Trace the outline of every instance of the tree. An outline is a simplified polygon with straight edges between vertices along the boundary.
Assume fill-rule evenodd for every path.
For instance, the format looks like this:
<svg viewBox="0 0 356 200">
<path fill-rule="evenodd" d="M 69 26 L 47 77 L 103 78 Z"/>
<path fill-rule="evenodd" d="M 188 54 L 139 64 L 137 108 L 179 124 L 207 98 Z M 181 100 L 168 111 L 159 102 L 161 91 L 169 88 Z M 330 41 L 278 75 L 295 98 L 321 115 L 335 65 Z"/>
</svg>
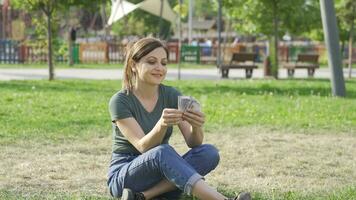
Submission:
<svg viewBox="0 0 356 200">
<path fill-rule="evenodd" d="M 356 1 L 352 0 L 340 0 L 336 2 L 336 4 L 337 16 L 339 20 L 339 25 L 340 29 L 344 32 L 347 32 L 349 45 L 348 46 L 348 63 L 349 71 L 348 75 L 350 79 L 351 78 L 352 72 L 352 63 L 353 45 L 354 31 L 355 27 L 356 15 Z M 345 39 L 343 41 L 347 39 L 345 37 Z"/>
<path fill-rule="evenodd" d="M 291 34 L 301 34 L 307 32 L 316 26 L 315 21 L 320 21 L 320 12 L 315 12 L 315 10 L 320 10 L 316 6 L 314 0 L 296 0 L 292 1 L 278 0 L 223 0 L 223 6 L 231 16 L 240 22 L 235 25 L 235 30 L 242 33 L 253 34 L 255 35 L 260 34 L 267 36 L 270 42 L 270 55 L 272 67 L 271 72 L 274 77 L 278 79 L 278 42 L 280 37 L 287 32 Z"/>
<path fill-rule="evenodd" d="M 91 4 L 88 4 L 86 0 L 60 0 L 62 1 L 54 0 L 12 0 L 11 2 L 15 8 L 19 8 L 28 11 L 36 12 L 40 11 L 46 16 L 47 30 L 47 34 L 48 56 L 49 80 L 53 80 L 54 78 L 53 54 L 53 50 L 52 46 L 53 42 L 52 32 L 53 24 L 53 19 L 56 13 L 60 12 L 64 12 L 68 10 L 72 6 L 77 6 L 90 7 L 97 4 L 97 2 L 104 2 L 110 0 L 95 0 L 91 1 Z"/>
<path fill-rule="evenodd" d="M 47 30 L 48 50 L 48 58 L 49 76 L 49 80 L 53 80 L 54 78 L 54 73 L 52 57 L 52 28 L 52 16 L 58 6 L 58 1 L 52 0 L 23 0 L 25 1 L 19 0 L 15 0 L 17 1 L 12 1 L 16 7 L 22 8 L 26 10 L 39 10 L 43 12 L 46 15 L 47 19 Z"/>
</svg>

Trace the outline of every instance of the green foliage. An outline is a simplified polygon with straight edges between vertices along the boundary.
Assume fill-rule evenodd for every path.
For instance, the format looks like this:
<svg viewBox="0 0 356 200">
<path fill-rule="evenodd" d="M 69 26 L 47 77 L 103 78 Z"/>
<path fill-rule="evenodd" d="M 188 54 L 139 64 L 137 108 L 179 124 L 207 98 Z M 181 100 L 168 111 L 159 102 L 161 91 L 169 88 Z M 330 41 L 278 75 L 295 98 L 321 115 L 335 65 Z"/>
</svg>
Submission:
<svg viewBox="0 0 356 200">
<path fill-rule="evenodd" d="M 335 2 L 335 7 L 337 15 L 338 22 L 340 35 L 340 39 L 341 41 L 345 41 L 349 39 L 350 30 L 352 25 L 356 23 L 356 1 L 352 0 L 338 0 L 336 1 Z"/>
<path fill-rule="evenodd" d="M 320 25 L 320 12 L 316 12 L 318 9 L 316 1 L 304 0 L 284 1 L 286 0 L 224 0 L 224 6 L 227 11 L 238 23 L 235 24 L 236 31 L 252 35 L 261 35 L 268 36 L 271 46 L 270 46 L 274 51 L 269 52 L 275 55 L 270 56 L 272 63 L 272 75 L 278 79 L 278 56 L 277 47 L 273 47 L 279 43 L 272 41 L 278 41 L 280 37 L 286 33 L 293 35 L 291 36 L 300 35 L 309 32 Z"/>
<path fill-rule="evenodd" d="M 293 35 L 299 35 L 303 33 L 308 32 L 316 27 L 321 27 L 320 17 L 320 13 L 318 5 L 318 1 L 300 0 L 289 1 L 281 0 L 224 0 L 223 5 L 229 14 L 239 22 L 235 25 L 235 29 L 239 32 L 242 32 L 256 35 L 261 33 L 265 35 L 272 35 L 274 32 L 273 21 L 274 17 L 277 17 L 279 24 L 279 37 L 288 32 Z"/>
<path fill-rule="evenodd" d="M 158 31 L 158 27 L 154 27 L 153 30 L 147 26 L 146 26 L 144 21 L 143 18 L 138 18 L 138 16 L 139 14 L 134 15 L 130 14 L 124 19 L 116 22 L 112 25 L 112 31 L 118 35 L 120 36 L 125 35 L 142 35 L 140 36 L 146 35 L 150 33 L 155 33 Z"/>
<path fill-rule="evenodd" d="M 194 16 L 200 18 L 216 18 L 217 14 L 218 7 L 217 0 L 207 0 L 203 1 L 195 0 L 194 3 L 194 8 L 193 13 L 194 11 Z M 185 2 L 189 9 L 189 1 L 185 1 Z"/>
<path fill-rule="evenodd" d="M 187 17 L 189 13 L 189 9 L 187 5 L 186 4 L 182 4 L 181 7 L 178 3 L 173 9 L 176 13 L 179 13 L 181 18 L 183 19 Z"/>
</svg>

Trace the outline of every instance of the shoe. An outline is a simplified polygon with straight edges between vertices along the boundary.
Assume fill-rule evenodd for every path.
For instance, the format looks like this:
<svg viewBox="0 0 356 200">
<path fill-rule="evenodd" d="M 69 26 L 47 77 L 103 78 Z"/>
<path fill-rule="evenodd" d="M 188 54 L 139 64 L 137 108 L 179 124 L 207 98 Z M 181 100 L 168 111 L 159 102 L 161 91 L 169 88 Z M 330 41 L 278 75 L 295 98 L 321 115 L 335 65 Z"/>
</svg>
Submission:
<svg viewBox="0 0 356 200">
<path fill-rule="evenodd" d="M 121 200 L 145 200 L 145 198 L 143 194 L 142 193 L 138 193 L 131 190 L 132 189 L 124 188 L 122 193 Z"/>
<path fill-rule="evenodd" d="M 231 198 L 226 199 L 228 200 L 252 200 L 252 198 L 250 194 L 251 193 L 245 192 L 240 193 L 237 197 Z"/>
</svg>

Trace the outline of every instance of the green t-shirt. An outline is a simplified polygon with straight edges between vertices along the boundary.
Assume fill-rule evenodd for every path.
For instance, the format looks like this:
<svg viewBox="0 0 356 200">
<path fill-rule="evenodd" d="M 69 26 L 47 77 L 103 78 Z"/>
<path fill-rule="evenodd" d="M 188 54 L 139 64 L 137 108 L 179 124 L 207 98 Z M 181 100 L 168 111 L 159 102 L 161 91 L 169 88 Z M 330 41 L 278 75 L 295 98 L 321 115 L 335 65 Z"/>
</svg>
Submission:
<svg viewBox="0 0 356 200">
<path fill-rule="evenodd" d="M 159 97 L 157 102 L 153 111 L 149 113 L 143 106 L 133 93 L 126 94 L 126 90 L 122 90 L 113 95 L 109 103 L 109 111 L 111 116 L 113 131 L 113 144 L 112 151 L 115 153 L 128 153 L 141 154 L 123 135 L 119 129 L 114 122 L 116 120 L 132 117 L 136 120 L 141 127 L 145 134 L 149 133 L 154 127 L 160 118 L 162 114 L 163 108 L 177 108 L 178 100 L 178 96 L 181 95 L 179 91 L 172 87 L 161 84 L 159 87 Z M 162 143 L 167 143 L 172 133 L 172 127 L 169 127 L 166 132 L 165 136 Z"/>
</svg>

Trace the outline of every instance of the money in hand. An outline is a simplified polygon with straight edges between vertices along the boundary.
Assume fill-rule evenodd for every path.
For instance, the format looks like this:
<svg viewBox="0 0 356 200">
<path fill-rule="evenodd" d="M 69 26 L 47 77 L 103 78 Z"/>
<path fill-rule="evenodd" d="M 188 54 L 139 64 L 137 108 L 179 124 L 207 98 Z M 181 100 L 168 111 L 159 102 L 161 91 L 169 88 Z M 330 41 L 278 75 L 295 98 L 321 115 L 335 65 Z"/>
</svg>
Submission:
<svg viewBox="0 0 356 200">
<path fill-rule="evenodd" d="M 200 106 L 199 102 L 192 97 L 188 96 L 178 96 L 178 110 L 185 112 L 185 111 L 189 109 L 195 111 L 200 111 Z"/>
</svg>

